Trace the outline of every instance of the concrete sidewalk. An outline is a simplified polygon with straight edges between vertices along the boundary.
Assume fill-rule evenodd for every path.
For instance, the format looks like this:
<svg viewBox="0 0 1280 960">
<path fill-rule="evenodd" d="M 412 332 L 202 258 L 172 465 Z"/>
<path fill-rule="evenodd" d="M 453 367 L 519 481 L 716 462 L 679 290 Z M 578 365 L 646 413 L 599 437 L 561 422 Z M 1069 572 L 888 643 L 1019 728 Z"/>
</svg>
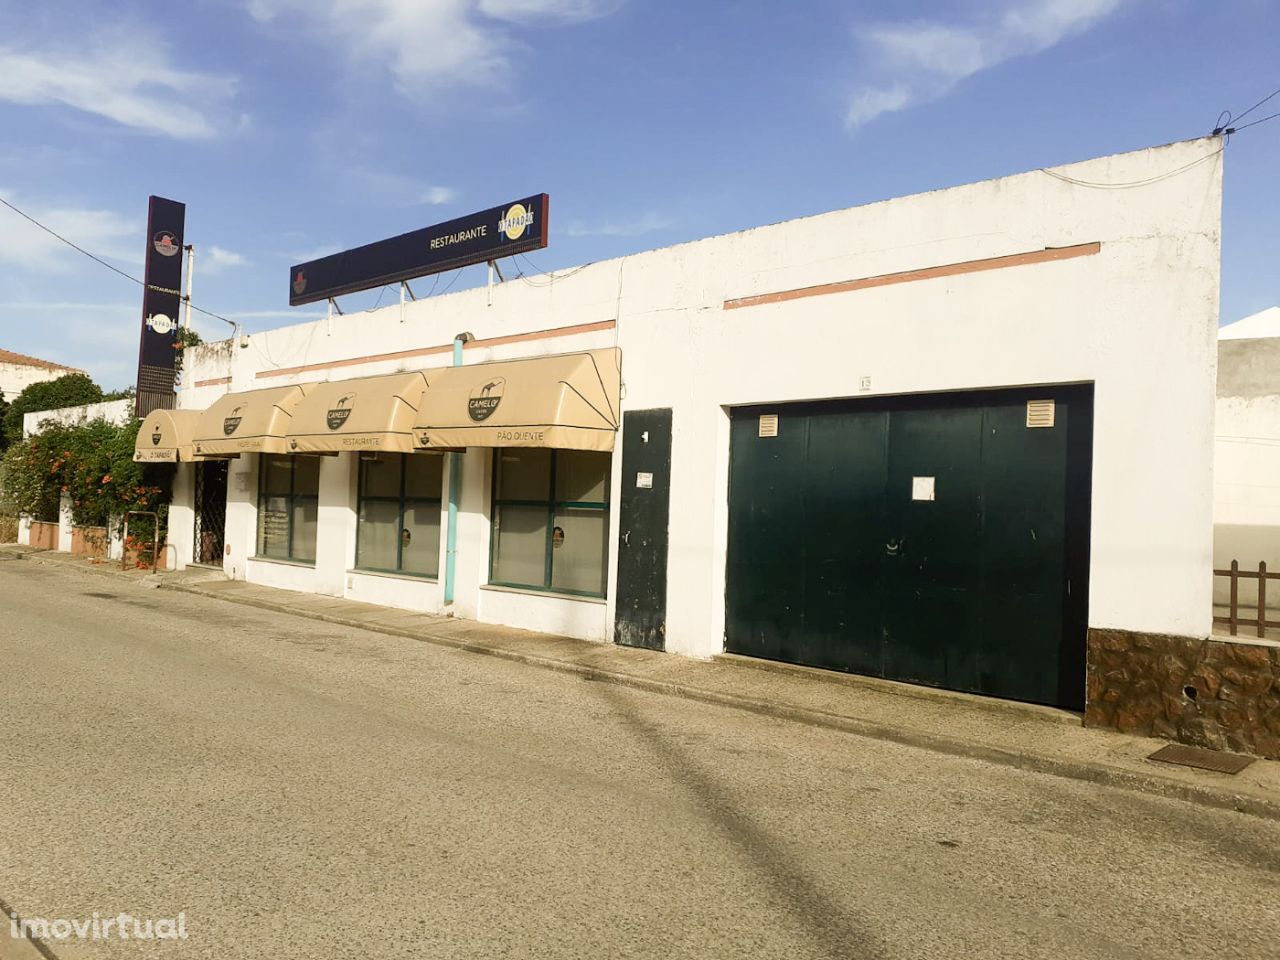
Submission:
<svg viewBox="0 0 1280 960">
<path fill-rule="evenodd" d="M 138 582 L 339 625 L 384 633 L 623 685 L 942 752 L 1070 778 L 1126 788 L 1280 820 L 1280 762 L 1259 760 L 1234 777 L 1158 763 L 1146 759 L 1166 742 L 1081 727 L 1079 716 L 1070 712 L 730 656 L 708 661 L 542 634 L 226 580 L 216 571 L 194 569 L 157 575 L 26 548 L 0 547 L 0 557 L 75 567 Z"/>
</svg>

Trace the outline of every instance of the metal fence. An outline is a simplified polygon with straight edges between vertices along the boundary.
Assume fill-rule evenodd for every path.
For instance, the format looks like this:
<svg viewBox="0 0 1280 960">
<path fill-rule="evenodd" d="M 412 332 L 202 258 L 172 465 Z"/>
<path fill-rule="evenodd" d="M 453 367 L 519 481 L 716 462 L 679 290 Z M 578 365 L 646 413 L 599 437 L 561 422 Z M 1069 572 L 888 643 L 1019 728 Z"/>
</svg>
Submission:
<svg viewBox="0 0 1280 960">
<path fill-rule="evenodd" d="M 1266 620 L 1267 581 L 1280 579 L 1280 573 L 1267 573 L 1266 562 L 1260 562 L 1257 571 L 1240 571 L 1238 560 L 1233 560 L 1229 570 L 1213 570 L 1215 577 L 1229 578 L 1229 593 L 1228 616 L 1214 616 L 1214 623 L 1226 624 L 1232 636 L 1238 635 L 1240 626 L 1255 628 L 1257 637 L 1265 639 L 1267 628 L 1280 628 L 1280 620 Z M 1256 616 L 1250 619 L 1242 618 L 1239 597 L 1239 585 L 1241 580 L 1257 581 L 1256 611 L 1251 605 L 1244 608 L 1245 612 L 1255 612 Z"/>
</svg>

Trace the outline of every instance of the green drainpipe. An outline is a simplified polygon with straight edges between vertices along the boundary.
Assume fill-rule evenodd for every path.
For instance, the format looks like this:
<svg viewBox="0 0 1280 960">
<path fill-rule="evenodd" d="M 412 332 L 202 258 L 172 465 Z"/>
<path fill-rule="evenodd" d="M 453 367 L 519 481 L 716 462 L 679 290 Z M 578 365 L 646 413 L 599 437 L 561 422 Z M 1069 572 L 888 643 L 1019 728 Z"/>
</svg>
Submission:
<svg viewBox="0 0 1280 960">
<path fill-rule="evenodd" d="M 457 452 L 450 452 L 448 508 L 448 521 L 444 594 L 444 604 L 448 605 L 454 603 L 456 568 L 457 540 L 457 524 L 459 493 L 461 454 Z M 453 366 L 461 366 L 463 362 L 463 344 L 471 336 L 463 334 L 456 337 L 453 342 Z"/>
</svg>

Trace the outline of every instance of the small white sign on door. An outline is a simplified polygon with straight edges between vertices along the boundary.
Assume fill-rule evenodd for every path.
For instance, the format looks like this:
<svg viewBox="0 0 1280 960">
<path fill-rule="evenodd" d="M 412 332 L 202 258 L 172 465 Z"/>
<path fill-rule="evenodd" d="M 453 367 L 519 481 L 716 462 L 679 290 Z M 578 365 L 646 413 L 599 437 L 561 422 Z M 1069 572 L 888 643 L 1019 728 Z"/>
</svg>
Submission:
<svg viewBox="0 0 1280 960">
<path fill-rule="evenodd" d="M 653 474 L 646 472 L 638 472 L 636 479 L 636 488 L 651 489 L 653 486 Z"/>
<path fill-rule="evenodd" d="M 912 478 L 912 499 L 916 501 L 933 501 L 936 499 L 935 494 L 935 477 L 931 476 L 916 476 Z"/>
</svg>

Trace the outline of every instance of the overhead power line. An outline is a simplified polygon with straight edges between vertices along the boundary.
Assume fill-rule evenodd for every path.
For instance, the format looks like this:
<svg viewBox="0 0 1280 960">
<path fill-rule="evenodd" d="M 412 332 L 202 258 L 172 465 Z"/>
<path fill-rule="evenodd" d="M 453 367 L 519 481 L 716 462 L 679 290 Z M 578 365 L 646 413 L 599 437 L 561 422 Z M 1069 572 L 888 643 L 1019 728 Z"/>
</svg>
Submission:
<svg viewBox="0 0 1280 960">
<path fill-rule="evenodd" d="M 1243 130 L 1260 124 L 1276 118 L 1280 117 L 1280 113 L 1276 113 L 1243 125 L 1237 126 L 1231 129 L 1230 132 L 1237 133 Z"/>
<path fill-rule="evenodd" d="M 68 239 L 17 207 L 1 196 L 0 203 L 29 222 L 86 257 L 126 279 L 142 287 L 153 291 L 183 297 L 180 291 L 148 283 L 133 276 Z M 221 315 L 188 302 L 189 308 L 203 314 L 220 320 L 238 329 L 239 324 Z"/>
<path fill-rule="evenodd" d="M 1147 186 L 1168 179 L 1210 160 L 1222 153 L 1225 148 L 1225 142 L 1218 149 L 1195 160 L 1167 172 L 1139 180 L 1112 183 L 1087 181 L 1076 179 L 1054 171 L 1048 168 L 1041 168 L 1041 172 L 1059 180 L 1078 186 L 1100 189 L 1126 189 Z"/>
<path fill-rule="evenodd" d="M 1276 118 L 1280 116 L 1279 112 L 1266 117 L 1241 125 L 1239 121 L 1246 117 L 1260 106 L 1274 98 L 1280 94 L 1280 87 L 1237 116 L 1233 116 L 1230 111 L 1225 110 L 1220 114 L 1212 135 L 1230 135 Z"/>
</svg>

